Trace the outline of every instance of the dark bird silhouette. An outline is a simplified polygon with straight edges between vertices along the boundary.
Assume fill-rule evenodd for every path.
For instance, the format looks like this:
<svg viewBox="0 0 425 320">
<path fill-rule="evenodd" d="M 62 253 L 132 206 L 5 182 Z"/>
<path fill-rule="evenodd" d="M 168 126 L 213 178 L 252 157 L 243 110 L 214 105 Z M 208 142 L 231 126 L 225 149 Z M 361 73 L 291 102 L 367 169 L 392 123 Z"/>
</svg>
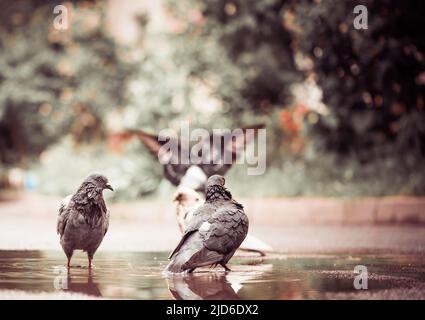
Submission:
<svg viewBox="0 0 425 320">
<path fill-rule="evenodd" d="M 264 124 L 257 124 L 241 128 L 240 130 L 233 133 L 227 132 L 220 134 L 213 133 L 208 135 L 201 141 L 202 147 L 200 153 L 202 161 L 192 162 L 192 158 L 188 159 L 190 163 L 181 163 L 179 154 L 190 154 L 190 142 L 172 138 L 151 134 L 139 129 L 129 129 L 124 132 L 120 133 L 120 138 L 123 142 L 137 136 L 151 154 L 158 160 L 164 155 L 160 155 L 160 150 L 163 145 L 172 141 L 177 145 L 176 153 L 172 152 L 166 155 L 170 159 L 164 165 L 164 177 L 171 183 L 176 186 L 186 186 L 203 193 L 205 189 L 207 178 L 215 174 L 220 175 L 225 175 L 235 161 L 243 152 L 246 144 L 254 140 L 255 136 L 258 134 L 258 130 L 264 128 Z M 225 158 L 232 159 L 231 163 L 226 163 Z M 214 145 L 213 141 L 221 142 Z M 204 148 L 204 144 L 211 147 Z"/>
<path fill-rule="evenodd" d="M 70 268 L 70 263 L 74 250 L 82 250 L 87 252 L 89 269 L 92 267 L 92 260 L 96 251 L 103 239 L 108 229 L 109 223 L 109 211 L 106 206 L 103 196 L 103 190 L 106 189 L 113 191 L 113 188 L 109 185 L 106 177 L 99 174 L 90 174 L 83 182 L 77 191 L 74 195 L 70 195 L 63 200 L 59 209 L 59 214 L 57 222 L 57 232 L 60 236 L 60 243 L 67 257 L 67 267 Z"/>
<path fill-rule="evenodd" d="M 226 271 L 231 271 L 226 265 L 245 238 L 248 231 L 248 219 L 244 212 L 242 205 L 232 199 L 231 193 L 224 187 L 225 181 L 223 177 L 219 175 L 213 175 L 208 180 L 206 186 L 206 198 L 205 203 L 194 212 L 192 218 L 186 228 L 183 237 L 169 258 L 171 260 L 166 269 L 167 272 L 178 273 L 186 271 L 193 272 L 196 268 L 204 266 L 220 264 Z"/>
</svg>

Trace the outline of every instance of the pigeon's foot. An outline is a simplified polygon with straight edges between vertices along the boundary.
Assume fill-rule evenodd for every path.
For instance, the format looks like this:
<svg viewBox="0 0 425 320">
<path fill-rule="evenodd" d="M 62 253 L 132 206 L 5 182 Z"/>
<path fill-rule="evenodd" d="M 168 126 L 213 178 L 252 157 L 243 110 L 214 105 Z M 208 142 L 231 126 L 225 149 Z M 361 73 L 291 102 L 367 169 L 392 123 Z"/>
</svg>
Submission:
<svg viewBox="0 0 425 320">
<path fill-rule="evenodd" d="M 224 268 L 226 272 L 230 272 L 233 271 L 229 268 L 228 268 L 226 264 L 223 263 L 219 264 Z"/>
<path fill-rule="evenodd" d="M 68 258 L 67 261 L 67 268 L 69 271 L 70 267 L 70 260 L 72 259 Z"/>
</svg>

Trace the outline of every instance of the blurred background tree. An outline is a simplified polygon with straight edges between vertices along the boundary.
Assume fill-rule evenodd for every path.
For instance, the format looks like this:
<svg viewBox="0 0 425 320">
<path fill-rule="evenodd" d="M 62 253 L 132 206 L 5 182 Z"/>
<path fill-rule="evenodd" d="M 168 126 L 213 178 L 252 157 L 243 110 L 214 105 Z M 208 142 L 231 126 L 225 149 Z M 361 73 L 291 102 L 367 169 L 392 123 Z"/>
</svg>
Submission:
<svg viewBox="0 0 425 320">
<path fill-rule="evenodd" d="M 244 1 L 205 1 L 196 7 L 196 1 L 189 1 L 186 5 L 174 4 L 175 13 L 189 15 L 188 21 L 192 21 L 184 32 L 185 41 L 180 42 L 186 44 L 178 50 L 178 56 L 183 57 L 189 55 L 191 63 L 191 74 L 206 79 L 210 77 L 215 77 L 215 93 L 223 100 L 224 110 L 230 116 L 240 115 L 244 111 L 252 111 L 262 114 L 271 112 L 272 107 L 287 104 L 291 99 L 290 85 L 300 80 L 301 76 L 295 66 L 293 52 L 291 46 L 292 39 L 289 31 L 284 28 L 282 21 L 282 12 L 285 1 L 279 0 L 256 1 L 252 0 Z"/>
<path fill-rule="evenodd" d="M 1 1 L 0 6 L 0 133 L 0 165 L 7 166 L 17 165 L 27 167 L 50 145 L 66 134 L 70 134 L 76 143 L 87 141 L 102 141 L 106 135 L 104 120 L 108 110 L 119 109 L 125 106 L 125 87 L 130 74 L 130 66 L 118 56 L 115 43 L 105 32 L 103 3 L 93 1 L 81 1 L 67 2 L 72 18 L 68 30 L 56 30 L 53 26 L 53 8 L 57 5 L 57 1 L 19 1 Z"/>
<path fill-rule="evenodd" d="M 293 100 L 291 86 L 303 80 L 303 74 L 296 68 L 292 46 L 292 35 L 284 26 L 282 17 L 285 1 L 279 0 L 256 1 L 252 0 L 244 1 L 198 1 L 188 0 L 177 3 L 169 2 L 171 13 L 182 23 L 181 32 L 175 36 L 175 62 L 189 69 L 188 74 L 211 89 L 213 97 L 218 100 L 220 118 L 216 121 L 224 127 L 237 127 L 251 123 L 262 122 L 268 125 L 268 141 L 273 147 L 268 149 L 268 163 L 278 165 L 282 160 L 280 147 L 286 139 L 285 134 L 280 126 L 279 109 L 290 106 Z"/>
<path fill-rule="evenodd" d="M 113 177 L 121 191 L 113 194 L 120 198 L 134 198 L 161 189 L 162 169 L 138 141 L 127 141 L 119 132 L 127 127 L 137 127 L 155 133 L 164 128 L 178 129 L 182 120 L 189 121 L 192 127 L 215 128 L 233 128 L 260 122 L 267 125 L 267 173 L 259 177 L 247 177 L 245 168 L 236 167 L 229 172 L 231 188 L 241 195 L 251 195 L 253 178 L 257 186 L 256 195 L 300 195 L 351 196 L 425 193 L 424 51 L 423 20 L 425 6 L 422 2 L 386 0 L 379 1 L 283 0 L 226 0 L 137 1 L 146 5 L 146 10 L 131 13 L 139 25 L 139 37 L 126 50 L 106 31 L 105 18 L 109 11 L 114 23 L 119 24 L 120 8 L 128 7 L 130 2 L 86 0 L 67 2 L 72 8 L 72 24 L 68 32 L 53 30 L 53 1 L 6 1 L 0 4 L 0 132 L 1 164 L 9 166 L 28 167 L 41 160 L 38 176 L 53 178 L 67 165 L 73 178 L 95 168 Z M 354 17 L 353 8 L 359 4 L 367 5 L 369 16 L 367 30 L 356 30 L 353 25 Z M 65 193 L 70 182 L 39 186 L 43 191 Z M 113 8 L 107 6 L 112 3 L 118 4 Z M 92 160 L 101 157 L 101 163 Z"/>
<path fill-rule="evenodd" d="M 317 143 L 329 150 L 345 156 L 355 157 L 360 161 L 365 162 L 400 153 L 411 163 L 415 160 L 422 161 L 425 154 L 425 114 L 424 110 L 425 88 L 425 39 L 423 29 L 423 18 L 425 11 L 425 3 L 420 1 L 397 1 L 391 0 L 369 1 L 342 1 L 337 4 L 333 1 L 307 1 L 303 0 L 287 4 L 288 20 L 292 19 L 291 29 L 297 44 L 296 48 L 313 61 L 312 71 L 323 92 L 323 102 L 331 109 L 328 115 L 319 117 L 319 121 L 312 127 Z M 366 5 L 368 12 L 368 29 L 357 29 L 353 27 L 353 8 L 360 4 Z"/>
<path fill-rule="evenodd" d="M 221 113 L 234 121 L 233 126 L 259 117 L 268 125 L 269 159 L 269 167 L 281 169 L 279 176 L 304 182 L 297 189 L 293 184 L 285 194 L 310 194 L 322 193 L 355 195 L 360 194 L 424 193 L 425 189 L 423 173 L 425 149 L 424 93 L 425 75 L 423 20 L 425 6 L 422 2 L 374 1 L 315 1 L 311 0 L 207 1 L 188 1 L 172 6 L 174 15 L 186 22 L 176 60 L 191 68 L 190 74 L 212 84 L 214 95 L 218 97 L 223 107 Z M 354 8 L 361 3 L 368 8 L 368 30 L 354 29 Z M 294 169 L 301 172 L 302 178 L 287 173 Z M 321 102 L 308 96 L 315 90 Z M 398 186 L 394 188 L 383 181 L 392 181 Z M 377 185 L 372 179 L 382 182 Z"/>
</svg>

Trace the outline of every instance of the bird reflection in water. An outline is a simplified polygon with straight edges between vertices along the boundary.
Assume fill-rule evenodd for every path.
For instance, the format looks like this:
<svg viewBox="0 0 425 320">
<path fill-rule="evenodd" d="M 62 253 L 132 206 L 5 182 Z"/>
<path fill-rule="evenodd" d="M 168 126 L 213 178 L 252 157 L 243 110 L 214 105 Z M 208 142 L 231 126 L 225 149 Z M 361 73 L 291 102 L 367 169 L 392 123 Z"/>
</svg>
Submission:
<svg viewBox="0 0 425 320">
<path fill-rule="evenodd" d="M 199 273 L 170 275 L 167 279 L 168 287 L 174 298 L 178 300 L 209 300 L 230 299 L 235 300 L 240 299 L 237 293 L 237 287 L 236 291 L 227 280 L 225 274 L 223 273 L 218 274 L 209 272 L 197 272 Z"/>
<path fill-rule="evenodd" d="M 233 272 L 213 272 L 205 270 L 192 273 L 168 274 L 166 278 L 169 290 L 173 297 L 178 300 L 237 300 L 241 299 L 239 293 L 245 283 L 251 280 L 261 276 L 266 272 L 270 272 L 274 266 L 267 264 L 262 264 L 260 265 L 250 265 L 238 266 L 239 271 Z"/>
<path fill-rule="evenodd" d="M 98 284 L 95 280 L 93 276 L 93 272 L 90 270 L 88 270 L 87 274 L 72 275 L 71 270 L 67 274 L 67 284 L 66 289 L 64 288 L 67 292 L 76 293 L 80 293 L 92 296 L 103 297 Z"/>
</svg>

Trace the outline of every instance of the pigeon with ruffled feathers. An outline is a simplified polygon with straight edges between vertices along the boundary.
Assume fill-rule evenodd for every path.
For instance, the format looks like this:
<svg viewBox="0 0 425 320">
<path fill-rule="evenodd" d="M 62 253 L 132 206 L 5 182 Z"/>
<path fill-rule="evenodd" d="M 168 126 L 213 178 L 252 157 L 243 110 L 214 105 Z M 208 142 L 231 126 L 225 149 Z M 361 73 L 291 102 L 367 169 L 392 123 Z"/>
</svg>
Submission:
<svg viewBox="0 0 425 320">
<path fill-rule="evenodd" d="M 74 250 L 82 250 L 86 252 L 88 257 L 88 267 L 92 268 L 92 260 L 95 253 L 102 241 L 109 227 L 109 211 L 106 206 L 103 196 L 103 190 L 108 189 L 112 191 L 114 190 L 108 183 L 108 179 L 104 176 L 100 174 L 90 174 L 83 182 L 75 194 L 70 195 L 63 200 L 60 206 L 57 224 L 57 232 L 60 236 L 60 243 L 67 257 L 67 267 L 70 268 L 70 263 Z"/>
<path fill-rule="evenodd" d="M 225 181 L 223 177 L 219 175 L 213 175 L 208 180 L 206 186 L 206 198 L 205 203 L 194 212 L 181 240 L 170 256 L 170 262 L 165 270 L 172 273 L 189 272 L 193 272 L 196 268 L 211 265 L 221 265 L 226 271 L 230 271 L 226 264 L 234 254 L 247 235 L 249 223 L 241 204 L 232 199 L 231 193 L 224 187 Z"/>
</svg>

